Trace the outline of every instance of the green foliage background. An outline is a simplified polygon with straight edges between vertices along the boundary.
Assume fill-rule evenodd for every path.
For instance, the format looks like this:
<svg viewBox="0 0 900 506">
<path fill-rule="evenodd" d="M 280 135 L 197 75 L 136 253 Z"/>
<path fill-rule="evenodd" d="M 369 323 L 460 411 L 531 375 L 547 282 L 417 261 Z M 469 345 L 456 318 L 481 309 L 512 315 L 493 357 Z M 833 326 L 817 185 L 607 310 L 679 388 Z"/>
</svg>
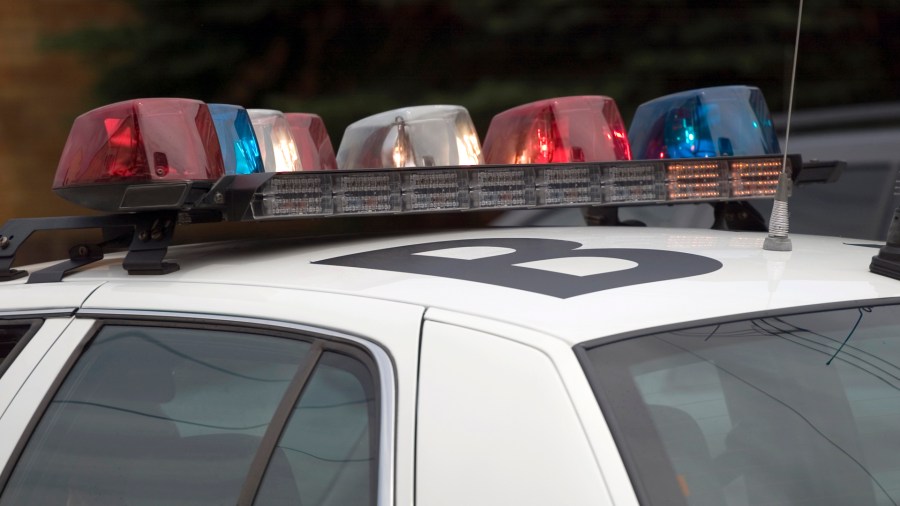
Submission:
<svg viewBox="0 0 900 506">
<path fill-rule="evenodd" d="M 506 108 L 537 99 L 576 94 L 597 94 L 615 97 L 627 122 L 639 103 L 675 91 L 724 84 L 750 84 L 762 88 L 773 111 L 784 110 L 797 18 L 797 1 L 630 0 L 626 2 L 587 0 L 442 0 L 125 0 L 134 5 L 134 21 L 114 28 L 87 28 L 55 40 L 56 44 L 81 51 L 101 72 L 96 103 L 148 96 L 176 96 L 297 112 L 316 112 L 324 118 L 337 148 L 344 127 L 354 120 L 389 108 L 434 103 L 460 104 L 468 108 L 483 137 L 491 117 Z M 900 1 L 807 0 L 803 20 L 795 108 L 801 108 L 898 99 L 900 76 Z"/>
</svg>

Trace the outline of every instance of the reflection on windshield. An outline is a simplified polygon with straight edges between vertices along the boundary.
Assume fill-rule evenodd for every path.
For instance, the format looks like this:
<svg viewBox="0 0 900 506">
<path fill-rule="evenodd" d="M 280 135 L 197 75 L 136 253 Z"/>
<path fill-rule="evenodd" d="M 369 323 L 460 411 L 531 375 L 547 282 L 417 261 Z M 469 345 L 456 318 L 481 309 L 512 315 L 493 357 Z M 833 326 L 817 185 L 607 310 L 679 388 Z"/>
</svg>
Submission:
<svg viewBox="0 0 900 506">
<path fill-rule="evenodd" d="M 650 335 L 592 347 L 587 351 L 597 395 L 629 465 L 633 482 L 644 503 L 700 505 L 808 504 L 825 505 L 897 505 L 900 501 L 900 313 L 897 306 L 878 306 L 764 318 Z"/>
</svg>

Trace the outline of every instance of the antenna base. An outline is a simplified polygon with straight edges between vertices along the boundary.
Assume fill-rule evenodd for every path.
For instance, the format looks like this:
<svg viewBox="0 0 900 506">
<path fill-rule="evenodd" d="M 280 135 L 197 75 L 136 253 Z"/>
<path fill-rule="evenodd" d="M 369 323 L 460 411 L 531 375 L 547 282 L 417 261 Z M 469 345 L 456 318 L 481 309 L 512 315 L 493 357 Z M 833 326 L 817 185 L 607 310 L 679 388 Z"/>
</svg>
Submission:
<svg viewBox="0 0 900 506">
<path fill-rule="evenodd" d="M 792 243 L 789 237 L 781 237 L 769 235 L 766 238 L 763 245 L 763 250 L 774 251 L 792 251 Z"/>
</svg>

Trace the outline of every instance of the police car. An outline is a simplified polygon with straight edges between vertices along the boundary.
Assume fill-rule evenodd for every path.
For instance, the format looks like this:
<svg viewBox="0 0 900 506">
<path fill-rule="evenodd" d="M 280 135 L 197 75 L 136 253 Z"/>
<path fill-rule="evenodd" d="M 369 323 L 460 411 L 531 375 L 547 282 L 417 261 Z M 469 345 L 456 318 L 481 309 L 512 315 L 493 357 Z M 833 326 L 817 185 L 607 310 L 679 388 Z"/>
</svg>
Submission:
<svg viewBox="0 0 900 506">
<path fill-rule="evenodd" d="M 588 118 L 612 118 L 595 129 L 613 154 L 598 162 L 580 140 L 573 150 L 561 101 L 514 110 L 516 130 L 487 137 L 483 150 L 460 107 L 404 108 L 349 128 L 335 162 L 341 170 L 269 170 L 274 160 L 302 169 L 300 136 L 279 113 L 175 99 L 134 100 L 99 109 L 77 118 L 54 184 L 58 193 L 107 215 L 12 220 L 0 229 L 0 474 L 0 505 L 287 504 L 319 505 L 500 504 L 678 505 L 825 504 L 890 505 L 900 500 L 900 214 L 887 242 L 793 235 L 790 251 L 765 250 L 767 232 L 629 227 L 498 228 L 371 237 L 279 238 L 171 246 L 173 232 L 197 222 L 311 219 L 585 205 L 607 210 L 636 203 L 727 202 L 773 196 L 785 165 L 802 181 L 803 160 L 769 153 L 703 153 L 703 157 L 632 160 L 624 131 L 605 97 L 578 97 Z M 104 242 L 73 245 L 69 260 L 25 267 L 14 265 L 17 251 L 34 231 L 64 229 L 102 229 Z M 483 163 L 483 154 L 505 143 L 514 160 Z M 510 139 L 524 130 L 534 149 Z M 684 108 L 668 117 L 688 124 Z M 571 158 L 551 160 L 555 148 Z"/>
</svg>

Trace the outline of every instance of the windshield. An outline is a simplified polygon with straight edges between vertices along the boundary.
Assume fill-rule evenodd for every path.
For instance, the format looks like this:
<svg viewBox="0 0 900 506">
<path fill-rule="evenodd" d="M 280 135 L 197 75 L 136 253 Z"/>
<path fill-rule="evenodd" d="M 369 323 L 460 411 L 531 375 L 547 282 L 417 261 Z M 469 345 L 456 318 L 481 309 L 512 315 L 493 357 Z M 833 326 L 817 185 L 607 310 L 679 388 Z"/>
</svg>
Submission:
<svg viewBox="0 0 900 506">
<path fill-rule="evenodd" d="M 860 505 L 897 505 L 900 499 L 900 306 L 888 305 L 813 312 L 761 318 L 665 332 L 605 343 L 598 341 L 585 344 L 584 363 L 598 399 L 615 436 L 642 504 L 731 505 L 771 504 Z"/>
</svg>

